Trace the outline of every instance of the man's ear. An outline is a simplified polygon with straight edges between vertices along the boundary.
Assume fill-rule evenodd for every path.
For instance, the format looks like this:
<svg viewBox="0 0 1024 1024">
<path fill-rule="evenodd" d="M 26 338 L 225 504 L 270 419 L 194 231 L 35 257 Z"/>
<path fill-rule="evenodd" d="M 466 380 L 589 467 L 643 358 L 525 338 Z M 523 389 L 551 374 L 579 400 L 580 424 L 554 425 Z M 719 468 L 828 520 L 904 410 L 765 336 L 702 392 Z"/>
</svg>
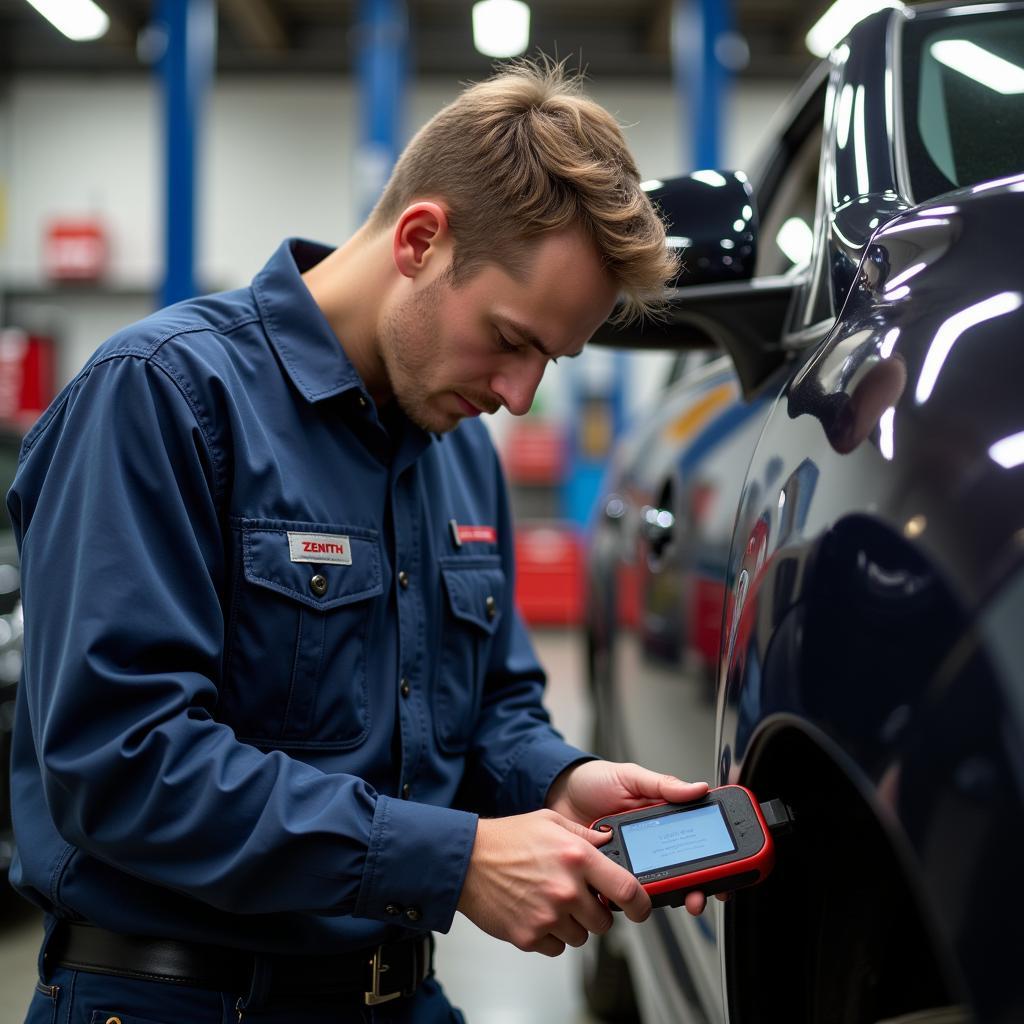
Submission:
<svg viewBox="0 0 1024 1024">
<path fill-rule="evenodd" d="M 393 237 L 393 258 L 397 269 L 404 277 L 413 278 L 419 275 L 431 262 L 445 258 L 450 248 L 450 236 L 447 213 L 441 205 L 432 201 L 419 201 L 406 208 L 400 216 L 395 226 Z"/>
</svg>

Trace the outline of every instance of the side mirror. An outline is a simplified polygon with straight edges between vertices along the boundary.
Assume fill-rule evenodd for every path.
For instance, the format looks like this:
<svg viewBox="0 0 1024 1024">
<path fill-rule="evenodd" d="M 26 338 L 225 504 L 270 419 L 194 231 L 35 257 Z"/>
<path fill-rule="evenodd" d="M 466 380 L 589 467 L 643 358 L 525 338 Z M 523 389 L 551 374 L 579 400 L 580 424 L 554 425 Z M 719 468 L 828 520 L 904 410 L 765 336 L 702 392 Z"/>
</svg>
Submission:
<svg viewBox="0 0 1024 1024">
<path fill-rule="evenodd" d="M 666 220 L 668 246 L 682 251 L 682 270 L 674 284 L 680 287 L 746 280 L 752 278 L 756 258 L 757 218 L 752 189 L 745 174 L 732 171 L 703 170 L 663 181 L 649 183 L 648 195 Z"/>
<path fill-rule="evenodd" d="M 685 176 L 652 183 L 649 193 L 667 221 L 667 244 L 682 251 L 682 269 L 666 294 L 666 307 L 658 318 L 624 325 L 607 322 L 591 338 L 594 344 L 631 349 L 721 349 L 732 357 L 744 395 L 750 397 L 786 356 L 780 341 L 796 281 L 790 277 L 754 277 L 758 234 L 757 210 L 751 186 L 743 173 L 730 171 L 698 171 Z"/>
</svg>

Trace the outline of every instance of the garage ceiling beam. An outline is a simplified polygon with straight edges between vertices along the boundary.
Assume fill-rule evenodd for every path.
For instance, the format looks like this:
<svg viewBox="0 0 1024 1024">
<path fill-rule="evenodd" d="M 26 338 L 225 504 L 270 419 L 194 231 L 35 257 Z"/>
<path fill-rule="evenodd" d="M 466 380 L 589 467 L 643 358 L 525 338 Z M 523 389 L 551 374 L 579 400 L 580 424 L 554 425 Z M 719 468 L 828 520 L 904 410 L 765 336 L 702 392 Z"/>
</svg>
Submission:
<svg viewBox="0 0 1024 1024">
<path fill-rule="evenodd" d="M 220 7 L 236 26 L 246 42 L 261 49 L 271 51 L 285 51 L 288 47 L 288 36 L 282 21 L 268 0 L 220 0 Z"/>
</svg>

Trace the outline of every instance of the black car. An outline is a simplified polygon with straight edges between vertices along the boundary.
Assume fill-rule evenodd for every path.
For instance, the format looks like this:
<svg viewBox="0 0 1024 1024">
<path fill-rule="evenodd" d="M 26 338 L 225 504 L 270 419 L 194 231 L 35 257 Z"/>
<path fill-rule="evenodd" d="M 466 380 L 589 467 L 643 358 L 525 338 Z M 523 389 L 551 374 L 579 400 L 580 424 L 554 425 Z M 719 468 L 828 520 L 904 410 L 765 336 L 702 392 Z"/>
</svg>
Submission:
<svg viewBox="0 0 1024 1024">
<path fill-rule="evenodd" d="M 10 744 L 16 689 L 21 670 L 23 629 L 20 596 L 20 579 L 17 549 L 5 508 L 0 515 L 0 886 L 4 885 L 13 853 L 13 836 L 10 808 Z M 5 497 L 16 471 L 21 438 L 17 432 L 0 427 L 0 486 Z"/>
<path fill-rule="evenodd" d="M 642 926 L 623 921 L 590 945 L 585 987 L 594 1010 L 651 1022 L 1024 1022 L 1024 885 L 1018 872 L 1024 845 L 1024 4 L 892 8 L 865 18 L 804 83 L 756 174 L 708 171 L 656 185 L 685 264 L 663 322 L 640 329 L 602 329 L 605 344 L 678 349 L 677 366 L 655 408 L 618 446 L 592 526 L 588 558 L 587 640 L 597 747 L 603 754 L 716 784 L 739 783 L 792 805 L 797 828 L 780 843 L 770 879 L 693 919 L 681 910 L 659 910 Z"/>
</svg>

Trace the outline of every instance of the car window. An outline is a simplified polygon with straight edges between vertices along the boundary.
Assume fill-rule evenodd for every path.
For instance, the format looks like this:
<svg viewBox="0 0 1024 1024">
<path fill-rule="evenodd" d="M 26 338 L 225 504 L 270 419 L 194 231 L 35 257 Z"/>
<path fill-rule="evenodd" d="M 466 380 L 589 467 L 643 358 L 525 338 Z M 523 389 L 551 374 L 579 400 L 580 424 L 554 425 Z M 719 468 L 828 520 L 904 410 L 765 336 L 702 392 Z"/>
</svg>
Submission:
<svg viewBox="0 0 1024 1024">
<path fill-rule="evenodd" d="M 1024 153 L 1020 141 L 1024 134 L 1024 16 L 1019 11 L 998 14 L 961 16 L 951 20 L 921 17 L 904 28 L 903 42 L 904 133 L 911 190 L 918 202 L 957 188 L 1024 172 Z"/>
<path fill-rule="evenodd" d="M 822 134 L 822 118 L 818 117 L 808 132 L 792 149 L 792 155 L 781 174 L 766 208 L 761 210 L 755 276 L 778 275 L 796 272 L 807 265 L 811 258 Z"/>
</svg>

